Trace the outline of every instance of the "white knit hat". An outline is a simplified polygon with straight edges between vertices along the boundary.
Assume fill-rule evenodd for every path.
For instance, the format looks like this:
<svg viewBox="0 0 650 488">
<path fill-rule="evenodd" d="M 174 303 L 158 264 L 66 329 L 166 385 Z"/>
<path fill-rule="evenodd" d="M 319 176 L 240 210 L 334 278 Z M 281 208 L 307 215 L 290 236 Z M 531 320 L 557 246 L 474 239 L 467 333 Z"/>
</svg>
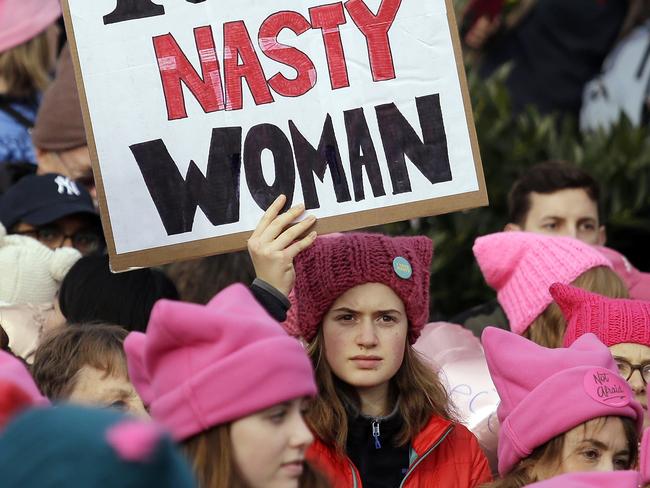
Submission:
<svg viewBox="0 0 650 488">
<path fill-rule="evenodd" d="M 26 236 L 16 235 L 7 235 L 4 227 L 0 224 L 0 302 L 5 302 L 11 304 L 30 303 L 34 304 L 52 302 L 55 297 L 61 282 L 71 267 L 82 255 L 74 248 L 61 248 L 53 251 L 35 239 Z"/>
</svg>

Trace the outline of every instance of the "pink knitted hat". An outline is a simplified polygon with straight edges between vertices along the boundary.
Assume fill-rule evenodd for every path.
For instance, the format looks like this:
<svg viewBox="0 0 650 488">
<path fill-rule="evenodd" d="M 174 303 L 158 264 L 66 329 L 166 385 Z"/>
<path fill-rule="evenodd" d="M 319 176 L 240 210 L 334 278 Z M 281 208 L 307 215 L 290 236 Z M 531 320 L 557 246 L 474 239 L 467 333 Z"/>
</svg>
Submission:
<svg viewBox="0 0 650 488">
<path fill-rule="evenodd" d="M 508 318 L 511 330 L 521 335 L 530 325 L 553 301 L 548 289 L 554 282 L 571 283 L 587 270 L 600 266 L 612 267 L 611 262 L 591 246 L 573 238 L 542 235 L 530 232 L 502 232 L 479 237 L 475 242 L 473 251 L 488 285 L 497 291 L 497 297 Z"/>
<path fill-rule="evenodd" d="M 513 333 L 488 326 L 481 335 L 489 370 L 501 400 L 497 413 L 500 424 L 498 451 L 498 469 L 502 476 L 511 471 L 519 461 L 529 456 L 535 448 L 589 420 L 605 416 L 622 416 L 636 419 L 640 433 L 643 422 L 643 411 L 641 405 L 635 401 L 629 385 L 618 373 L 616 365 L 609 350 L 592 333 L 579 338 L 570 348 L 548 349 Z"/>
<path fill-rule="evenodd" d="M 48 405 L 49 401 L 41 394 L 26 367 L 19 359 L 4 351 L 0 351 L 0 429 L 15 415 L 21 411 L 31 406 L 42 405 Z"/>
<path fill-rule="evenodd" d="M 615 272 L 621 277 L 629 290 L 629 295 L 631 299 L 650 300 L 650 273 L 642 272 L 635 268 L 627 259 L 624 255 L 612 249 L 605 247 L 596 247 L 601 253 L 611 261 Z"/>
<path fill-rule="evenodd" d="M 404 303 L 409 321 L 409 341 L 414 343 L 429 317 L 429 290 L 430 268 L 433 252 L 433 245 L 430 239 L 422 236 L 410 237 L 390 237 L 382 234 L 362 233 L 346 233 L 333 237 L 326 236 L 317 238 L 313 245 L 299 254 L 294 263 L 296 278 L 291 300 L 292 304 L 286 321 L 283 325 L 288 332 L 309 342 L 314 338 L 325 314 L 336 300 L 349 289 L 367 283 L 381 283 L 391 288 Z"/>
<path fill-rule="evenodd" d="M 638 472 L 634 471 L 615 471 L 613 472 L 575 472 L 562 475 L 543 481 L 527 485 L 530 488 L 639 488 L 640 476 Z"/>
<path fill-rule="evenodd" d="M 24 43 L 35 37 L 46 29 L 50 25 L 61 16 L 61 10 L 59 0 L 1 0 L 0 5 L 0 53 Z"/>
<path fill-rule="evenodd" d="M 176 440 L 180 441 L 212 427 L 238 419 L 285 401 L 306 396 L 313 396 L 317 392 L 310 360 L 298 341 L 288 336 L 257 302 L 246 287 L 236 283 L 216 295 L 206 306 L 166 300 L 158 301 L 152 311 L 146 334 L 136 332 L 130 333 L 124 344 L 130 378 L 154 419 L 169 429 Z"/>
<path fill-rule="evenodd" d="M 586 333 L 593 333 L 607 346 L 623 343 L 635 343 L 650 346 L 650 302 L 626 299 L 614 299 L 580 289 L 572 286 L 556 283 L 550 287 L 550 292 L 566 318 L 567 324 L 564 340 L 565 347 L 572 344 L 576 339 Z"/>
</svg>

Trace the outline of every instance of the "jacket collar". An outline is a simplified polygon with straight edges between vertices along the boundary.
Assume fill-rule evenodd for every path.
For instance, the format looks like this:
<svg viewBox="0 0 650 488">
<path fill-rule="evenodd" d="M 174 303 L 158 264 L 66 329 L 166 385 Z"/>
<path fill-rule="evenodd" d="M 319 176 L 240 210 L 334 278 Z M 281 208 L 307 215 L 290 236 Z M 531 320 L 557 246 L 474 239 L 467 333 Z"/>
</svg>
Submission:
<svg viewBox="0 0 650 488">
<path fill-rule="evenodd" d="M 430 449 L 442 439 L 453 426 L 453 422 L 445 419 L 436 415 L 433 415 L 423 429 L 418 434 L 412 442 L 412 449 L 420 456 Z"/>
</svg>

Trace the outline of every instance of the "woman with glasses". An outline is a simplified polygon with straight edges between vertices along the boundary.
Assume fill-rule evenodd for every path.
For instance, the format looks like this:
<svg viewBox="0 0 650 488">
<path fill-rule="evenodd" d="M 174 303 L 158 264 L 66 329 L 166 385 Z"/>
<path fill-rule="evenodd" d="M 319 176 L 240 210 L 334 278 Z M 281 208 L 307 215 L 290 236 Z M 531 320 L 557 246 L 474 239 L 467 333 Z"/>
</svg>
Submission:
<svg viewBox="0 0 650 488">
<path fill-rule="evenodd" d="M 566 318 L 568 324 L 564 341 L 565 347 L 571 344 L 579 337 L 587 333 L 593 333 L 609 348 L 617 364 L 621 376 L 626 379 L 635 395 L 637 401 L 643 406 L 645 414 L 644 427 L 648 427 L 650 423 L 648 419 L 646 390 L 650 375 L 650 302 L 637 300 L 621 299 L 612 299 L 569 286 L 554 284 L 551 288 L 551 292 Z"/>
</svg>

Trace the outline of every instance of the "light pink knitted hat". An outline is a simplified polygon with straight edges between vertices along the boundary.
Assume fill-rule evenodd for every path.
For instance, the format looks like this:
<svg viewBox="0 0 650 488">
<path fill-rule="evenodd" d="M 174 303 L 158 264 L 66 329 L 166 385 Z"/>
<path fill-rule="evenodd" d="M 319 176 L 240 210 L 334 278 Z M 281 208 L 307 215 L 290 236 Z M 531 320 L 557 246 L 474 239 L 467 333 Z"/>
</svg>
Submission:
<svg viewBox="0 0 650 488">
<path fill-rule="evenodd" d="M 324 315 L 341 295 L 353 287 L 367 283 L 381 283 L 392 289 L 404 303 L 409 321 L 409 341 L 414 344 L 429 316 L 429 290 L 430 268 L 433 252 L 433 242 L 427 237 L 391 237 L 381 234 L 351 232 L 337 235 L 318 237 L 312 245 L 297 256 L 294 263 L 296 277 L 293 291 L 290 297 L 292 305 L 283 325 L 288 332 L 309 342 L 315 337 Z"/>
<path fill-rule="evenodd" d="M 526 486 L 530 488 L 638 488 L 641 482 L 640 473 L 633 471 L 615 471 L 613 472 L 575 472 L 562 475 L 543 481 L 531 484 Z"/>
<path fill-rule="evenodd" d="M 571 283 L 587 270 L 600 266 L 612 267 L 610 261 L 591 246 L 573 238 L 542 235 L 530 232 L 501 232 L 480 237 L 474 242 L 473 251 L 487 284 L 497 291 L 497 297 L 508 318 L 511 330 L 518 334 L 522 334 L 553 300 L 549 292 L 550 285 L 556 282 Z"/>
<path fill-rule="evenodd" d="M 583 423 L 596 418 L 608 416 L 620 416 L 635 419 L 640 433 L 643 425 L 643 411 L 641 405 L 636 401 L 628 384 L 619 374 L 610 352 L 593 334 L 587 334 L 578 339 L 570 348 L 545 348 L 513 333 L 488 326 L 481 335 L 489 370 L 501 400 L 497 412 L 500 425 L 498 449 L 498 469 L 502 476 L 510 472 L 520 460 L 527 458 L 537 447 Z"/>
<path fill-rule="evenodd" d="M 645 345 L 650 347 L 650 302 L 638 300 L 622 299 L 614 299 L 590 292 L 571 286 L 558 283 L 550 286 L 550 292 L 566 318 L 567 326 L 564 338 L 565 347 L 573 343 L 577 338 L 586 333 L 593 333 L 607 346 L 623 343 L 633 343 Z"/>
<path fill-rule="evenodd" d="M 629 290 L 629 295 L 631 299 L 650 300 L 650 273 L 640 271 L 632 265 L 626 257 L 617 251 L 606 247 L 596 247 L 600 252 L 612 262 L 614 271 L 621 277 Z"/>
<path fill-rule="evenodd" d="M 61 9 L 59 0 L 1 0 L 0 5 L 0 53 L 24 43 L 35 37 L 56 21 L 61 15 Z"/>
<path fill-rule="evenodd" d="M 315 395 L 317 391 L 310 360 L 301 344 L 285 332 L 275 320 L 270 317 L 245 286 L 236 283 L 217 294 L 206 306 L 166 300 L 157 301 L 152 311 L 146 334 L 131 332 L 125 342 L 129 376 L 145 404 L 149 406 L 151 417 L 169 429 L 176 440 L 180 441 L 215 426 L 235 420 L 292 399 Z"/>
</svg>

